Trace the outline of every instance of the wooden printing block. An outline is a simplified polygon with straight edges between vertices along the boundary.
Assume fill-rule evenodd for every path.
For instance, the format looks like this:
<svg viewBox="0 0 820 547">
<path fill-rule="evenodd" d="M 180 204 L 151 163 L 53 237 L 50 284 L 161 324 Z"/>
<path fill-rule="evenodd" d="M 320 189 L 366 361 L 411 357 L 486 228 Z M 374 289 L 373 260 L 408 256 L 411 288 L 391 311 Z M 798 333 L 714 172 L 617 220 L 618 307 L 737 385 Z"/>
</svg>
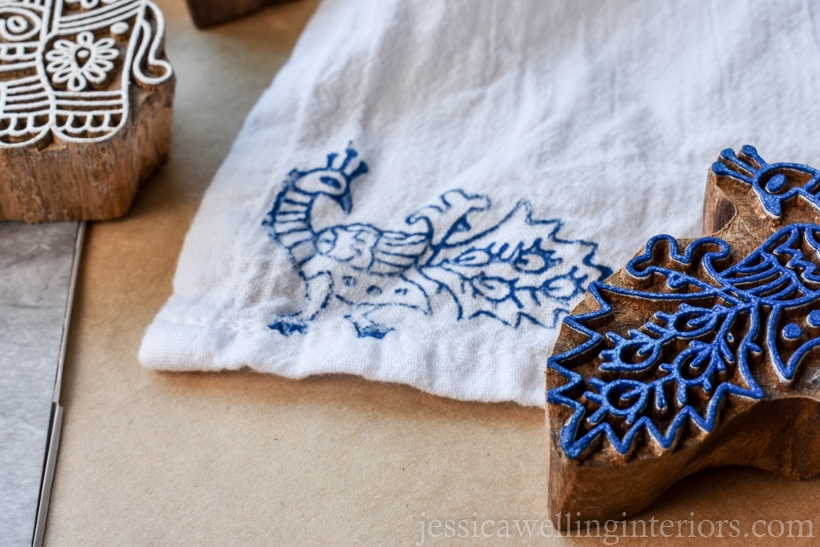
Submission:
<svg viewBox="0 0 820 547">
<path fill-rule="evenodd" d="M 221 24 L 248 14 L 273 4 L 281 3 L 286 0 L 186 0 L 192 18 L 196 26 L 200 28 L 204 28 Z"/>
<path fill-rule="evenodd" d="M 585 298 L 565 320 L 547 372 L 549 512 L 559 530 L 590 521 L 620 520 L 644 509 L 675 481 L 703 469 L 732 464 L 756 467 L 798 480 L 820 473 L 820 270 L 820 171 L 801 164 L 767 164 L 750 145 L 737 154 L 725 149 L 709 172 L 704 210 L 704 232 L 715 235 L 693 240 L 657 235 L 623 268 L 605 281 L 592 283 Z"/>
<path fill-rule="evenodd" d="M 30 222 L 110 219 L 126 213 L 142 181 L 166 161 L 170 149 L 172 106 L 175 83 L 172 67 L 164 57 L 164 18 L 151 0 L 7 0 L 0 5 L 0 219 Z"/>
</svg>

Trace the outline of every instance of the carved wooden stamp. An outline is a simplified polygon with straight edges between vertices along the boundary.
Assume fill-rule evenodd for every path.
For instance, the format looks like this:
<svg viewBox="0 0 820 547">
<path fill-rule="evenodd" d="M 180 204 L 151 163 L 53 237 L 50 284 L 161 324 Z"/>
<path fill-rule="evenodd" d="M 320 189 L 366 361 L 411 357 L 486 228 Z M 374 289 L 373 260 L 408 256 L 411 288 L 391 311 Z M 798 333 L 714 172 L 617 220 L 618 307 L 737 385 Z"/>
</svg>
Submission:
<svg viewBox="0 0 820 547">
<path fill-rule="evenodd" d="M 224 23 L 237 18 L 261 9 L 266 6 L 281 2 L 284 0 L 186 0 L 192 18 L 196 26 L 200 28 L 204 28 Z"/>
<path fill-rule="evenodd" d="M 166 160 L 170 145 L 172 109 L 175 82 L 171 65 L 163 58 L 164 18 L 151 0 L 7 0 L 0 3 L 0 219 L 33 222 L 84 219 L 110 219 L 126 213 L 140 183 Z"/>
<path fill-rule="evenodd" d="M 733 464 L 757 467 L 797 479 L 820 474 L 820 309 L 820 171 L 800 164 L 767 164 L 752 147 L 746 145 L 738 155 L 726 149 L 710 170 L 704 210 L 704 232 L 717 234 L 694 240 L 678 240 L 666 235 L 653 237 L 638 255 L 606 281 L 592 283 L 584 300 L 565 321 L 547 369 L 549 512 L 559 530 L 577 522 L 618 520 L 641 511 L 677 480 L 702 469 Z"/>
</svg>

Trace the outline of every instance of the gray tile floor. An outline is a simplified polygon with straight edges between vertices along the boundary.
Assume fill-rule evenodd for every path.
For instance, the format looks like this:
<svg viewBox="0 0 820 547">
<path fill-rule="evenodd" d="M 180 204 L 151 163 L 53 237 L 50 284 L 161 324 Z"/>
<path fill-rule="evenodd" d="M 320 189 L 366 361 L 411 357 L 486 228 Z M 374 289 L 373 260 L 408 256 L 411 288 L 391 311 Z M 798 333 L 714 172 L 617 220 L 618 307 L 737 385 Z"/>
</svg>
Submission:
<svg viewBox="0 0 820 547">
<path fill-rule="evenodd" d="M 2 545 L 30 545 L 35 525 L 54 389 L 78 223 L 61 223 L 34 225 L 14 223 L 0 223 L 0 536 Z"/>
</svg>

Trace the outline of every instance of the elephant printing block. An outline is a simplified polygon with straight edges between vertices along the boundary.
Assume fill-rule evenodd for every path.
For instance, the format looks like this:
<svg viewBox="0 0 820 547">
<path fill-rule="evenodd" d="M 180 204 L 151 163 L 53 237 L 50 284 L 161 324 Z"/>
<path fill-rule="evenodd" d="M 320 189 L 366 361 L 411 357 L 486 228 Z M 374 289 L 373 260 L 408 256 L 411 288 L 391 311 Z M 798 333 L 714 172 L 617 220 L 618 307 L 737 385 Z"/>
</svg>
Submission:
<svg viewBox="0 0 820 547">
<path fill-rule="evenodd" d="M 172 66 L 164 59 L 164 18 L 151 0 L 4 0 L 0 2 L 0 161 L 4 166 L 0 178 L 0 220 L 42 221 L 111 218 L 125 213 L 140 182 L 165 161 L 169 150 L 174 81 Z"/>
</svg>

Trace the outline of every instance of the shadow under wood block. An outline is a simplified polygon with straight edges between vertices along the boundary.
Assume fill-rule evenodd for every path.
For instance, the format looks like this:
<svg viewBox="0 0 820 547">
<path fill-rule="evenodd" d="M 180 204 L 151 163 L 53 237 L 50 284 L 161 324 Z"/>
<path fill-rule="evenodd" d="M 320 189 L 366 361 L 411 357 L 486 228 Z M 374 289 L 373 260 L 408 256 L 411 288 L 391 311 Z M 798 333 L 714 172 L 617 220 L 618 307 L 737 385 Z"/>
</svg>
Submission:
<svg viewBox="0 0 820 547">
<path fill-rule="evenodd" d="M 33 0 L 0 6 L 0 66 L 0 93 L 3 99 L 0 109 L 0 219 L 33 222 L 69 220 L 101 220 L 119 217 L 127 211 L 141 182 L 167 160 L 170 147 L 172 110 L 175 82 L 172 68 L 164 56 L 164 18 L 151 0 L 106 0 L 60 1 Z"/>
<path fill-rule="evenodd" d="M 196 26 L 200 28 L 204 28 L 221 24 L 256 11 L 266 6 L 281 3 L 288 0 L 186 0 L 192 18 Z"/>
<path fill-rule="evenodd" d="M 734 464 L 756 467 L 799 480 L 820 473 L 820 228 L 820 171 L 800 164 L 767 164 L 750 145 L 737 154 L 725 149 L 709 173 L 705 203 L 704 230 L 715 235 L 689 241 L 665 235 L 653 237 L 639 254 L 606 281 L 592 283 L 584 301 L 565 320 L 547 371 L 549 515 L 572 513 L 572 521 L 621 519 L 644 509 L 676 481 L 702 469 Z"/>
</svg>

